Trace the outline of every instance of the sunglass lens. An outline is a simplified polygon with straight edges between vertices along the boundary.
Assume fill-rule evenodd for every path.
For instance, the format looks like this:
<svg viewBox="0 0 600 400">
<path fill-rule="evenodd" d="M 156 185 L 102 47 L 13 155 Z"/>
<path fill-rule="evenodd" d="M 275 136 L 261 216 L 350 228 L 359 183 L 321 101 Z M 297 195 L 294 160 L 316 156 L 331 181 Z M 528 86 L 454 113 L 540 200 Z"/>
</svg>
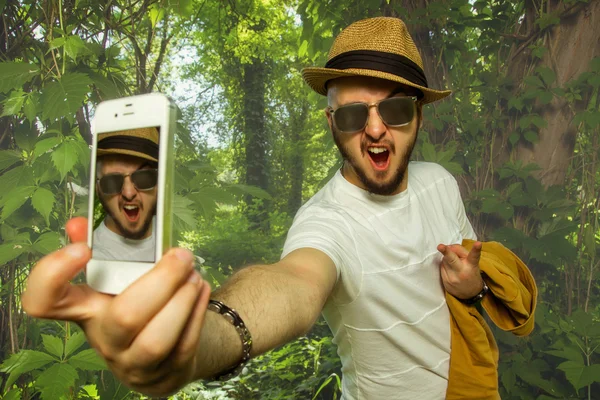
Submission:
<svg viewBox="0 0 600 400">
<path fill-rule="evenodd" d="M 399 126 L 407 124 L 411 122 L 414 116 L 415 108 L 415 104 L 412 98 L 404 97 L 395 97 L 380 102 L 378 110 L 381 117 L 388 126 Z"/>
<path fill-rule="evenodd" d="M 158 175 L 157 173 L 157 169 L 144 169 L 142 170 L 138 170 L 131 174 L 131 179 L 135 186 L 140 190 L 146 190 L 151 189 L 156 186 L 157 182 Z"/>
<path fill-rule="evenodd" d="M 120 174 L 110 174 L 106 175 L 99 179 L 99 183 L 102 193 L 109 195 L 120 193 L 124 182 L 124 176 Z"/>
<path fill-rule="evenodd" d="M 350 104 L 339 107 L 333 114 L 336 126 L 339 131 L 347 133 L 353 133 L 362 130 L 366 124 L 368 116 L 368 108 L 366 104 Z"/>
</svg>

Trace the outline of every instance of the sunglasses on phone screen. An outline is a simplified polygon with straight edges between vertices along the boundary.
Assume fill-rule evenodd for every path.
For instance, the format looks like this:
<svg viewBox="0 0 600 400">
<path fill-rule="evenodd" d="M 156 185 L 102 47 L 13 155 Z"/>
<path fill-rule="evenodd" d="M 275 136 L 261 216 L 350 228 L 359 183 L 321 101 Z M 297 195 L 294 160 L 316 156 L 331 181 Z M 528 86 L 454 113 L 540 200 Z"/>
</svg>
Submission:
<svg viewBox="0 0 600 400">
<path fill-rule="evenodd" d="M 105 175 L 97 180 L 101 191 L 106 195 L 112 195 L 121 193 L 124 184 L 125 178 L 129 176 L 134 186 L 137 190 L 143 191 L 152 189 L 157 185 L 158 175 L 158 169 L 141 169 L 129 174 L 112 173 Z"/>
<path fill-rule="evenodd" d="M 407 125 L 413 120 L 416 109 L 415 103 L 417 99 L 416 95 L 409 97 L 395 97 L 384 99 L 374 103 L 353 103 L 341 106 L 335 109 L 328 107 L 328 111 L 332 116 L 334 125 L 339 132 L 346 133 L 356 133 L 364 130 L 367 124 L 369 116 L 369 111 L 371 107 L 376 107 L 378 113 L 383 122 L 390 127 L 399 127 Z"/>
</svg>

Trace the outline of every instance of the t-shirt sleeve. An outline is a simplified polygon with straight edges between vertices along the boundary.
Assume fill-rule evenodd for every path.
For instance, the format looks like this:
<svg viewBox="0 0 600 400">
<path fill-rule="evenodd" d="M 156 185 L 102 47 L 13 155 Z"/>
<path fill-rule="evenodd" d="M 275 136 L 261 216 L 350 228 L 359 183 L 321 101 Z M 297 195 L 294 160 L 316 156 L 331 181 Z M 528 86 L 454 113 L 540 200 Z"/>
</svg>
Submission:
<svg viewBox="0 0 600 400">
<path fill-rule="evenodd" d="M 477 237 L 467 216 L 465 208 L 460 192 L 458 184 L 455 178 L 452 179 L 454 183 L 455 191 L 454 189 L 455 194 L 454 197 L 455 207 L 457 214 L 457 218 L 460 230 L 461 235 L 463 239 L 468 239 L 477 240 Z"/>
<path fill-rule="evenodd" d="M 349 260 L 352 251 L 355 247 L 351 233 L 346 224 L 341 217 L 321 211 L 322 212 L 304 212 L 297 215 L 292 226 L 289 230 L 283 249 L 281 258 L 283 258 L 293 251 L 302 248 L 312 248 L 323 252 L 332 260 L 336 267 L 338 280 L 344 265 L 352 265 Z"/>
</svg>

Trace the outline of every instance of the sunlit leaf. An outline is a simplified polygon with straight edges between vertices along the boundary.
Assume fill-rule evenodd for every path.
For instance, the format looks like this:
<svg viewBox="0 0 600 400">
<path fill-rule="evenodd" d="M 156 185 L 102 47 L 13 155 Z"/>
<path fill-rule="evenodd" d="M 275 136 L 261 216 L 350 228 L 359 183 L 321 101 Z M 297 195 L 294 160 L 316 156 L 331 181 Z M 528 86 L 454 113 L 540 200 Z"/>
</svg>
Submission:
<svg viewBox="0 0 600 400">
<path fill-rule="evenodd" d="M 54 147 L 61 143 L 62 139 L 56 136 L 52 136 L 45 139 L 43 139 L 37 142 L 34 149 L 34 157 L 36 158 L 43 154 Z"/>
<path fill-rule="evenodd" d="M 56 336 L 50 335 L 42 334 L 43 344 L 47 352 L 55 356 L 59 359 L 63 358 L 64 348 L 64 343 L 62 339 Z"/>
<path fill-rule="evenodd" d="M 2 114 L 0 114 L 0 117 L 16 115 L 16 114 L 20 113 L 23 107 L 26 97 L 22 90 L 16 90 L 12 91 L 9 97 L 3 101 L 2 106 Z"/>
<path fill-rule="evenodd" d="M 25 83 L 39 73 L 39 70 L 37 66 L 31 64 L 20 62 L 0 62 L 0 93 L 5 93 L 12 89 L 19 88 Z"/>
<path fill-rule="evenodd" d="M 43 352 L 31 350 L 23 350 L 18 353 L 12 355 L 0 365 L 0 372 L 8 373 L 9 375 L 3 387 L 11 387 L 15 380 L 24 373 L 26 373 L 42 367 L 51 362 L 56 362 L 55 358 L 48 354 Z"/>
<path fill-rule="evenodd" d="M 41 235 L 33 244 L 32 249 L 44 255 L 48 254 L 58 249 L 61 245 L 61 235 L 57 232 L 46 232 Z"/>
<path fill-rule="evenodd" d="M 189 199 L 176 194 L 173 200 L 173 213 L 175 217 L 179 220 L 183 227 L 191 229 L 195 229 L 197 224 L 194 212 L 194 203 Z"/>
<path fill-rule="evenodd" d="M 68 359 L 68 363 L 74 367 L 78 369 L 85 370 L 91 370 L 95 371 L 104 370 L 107 368 L 105 363 L 102 359 L 96 352 L 94 349 L 86 349 L 74 355 Z"/>
<path fill-rule="evenodd" d="M 65 349 L 65 356 L 68 357 L 72 353 L 81 347 L 86 341 L 85 335 L 81 332 L 75 332 L 67 339 Z"/>
<path fill-rule="evenodd" d="M 42 400 L 53 400 L 60 399 L 69 394 L 75 383 L 75 381 L 78 377 L 77 371 L 70 364 L 61 363 L 57 363 L 42 372 L 35 381 L 35 385 L 41 389 L 41 396 Z"/>
<path fill-rule="evenodd" d="M 66 174 L 71 171 L 77 161 L 78 150 L 77 147 L 78 145 L 73 141 L 65 141 L 53 151 L 51 157 L 54 164 L 56 168 L 59 172 L 61 176 L 61 181 L 65 179 Z"/>
<path fill-rule="evenodd" d="M 40 186 L 35 192 L 32 197 L 32 204 L 35 210 L 39 212 L 44 218 L 48 226 L 49 224 L 49 216 L 52 209 L 55 201 L 55 197 L 53 193 L 49 190 Z"/>
<path fill-rule="evenodd" d="M 22 160 L 20 153 L 16 151 L 12 150 L 0 150 L 0 171 L 12 166 Z"/>
<path fill-rule="evenodd" d="M 2 198 L 3 207 L 0 216 L 0 220 L 4 220 L 10 216 L 14 212 L 22 206 L 32 195 L 36 188 L 32 186 L 18 186 L 10 191 L 7 195 Z"/>
<path fill-rule="evenodd" d="M 86 96 L 89 91 L 89 86 L 92 82 L 88 76 L 82 73 L 65 73 L 60 79 L 47 85 L 43 90 L 41 99 L 42 107 L 42 116 L 44 119 L 53 120 L 64 118 L 72 122 L 76 111 L 82 106 Z"/>
</svg>

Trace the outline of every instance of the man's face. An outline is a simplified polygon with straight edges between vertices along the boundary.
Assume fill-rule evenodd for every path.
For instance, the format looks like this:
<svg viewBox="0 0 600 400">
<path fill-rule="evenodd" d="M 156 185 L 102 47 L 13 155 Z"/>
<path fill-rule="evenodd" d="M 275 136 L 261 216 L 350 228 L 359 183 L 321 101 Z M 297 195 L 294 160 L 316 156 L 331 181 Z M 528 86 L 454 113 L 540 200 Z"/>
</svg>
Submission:
<svg viewBox="0 0 600 400">
<path fill-rule="evenodd" d="M 96 189 L 100 201 L 109 217 L 105 220 L 108 228 L 124 237 L 131 239 L 141 239 L 151 236 L 152 219 L 156 210 L 156 187 L 148 190 L 138 190 L 133 183 L 130 176 L 126 176 L 120 193 L 109 195 L 102 193 L 98 183 Z M 152 168 L 148 161 L 141 158 L 123 155 L 108 155 L 102 157 L 99 164 L 98 178 L 115 173 L 127 175 L 139 170 Z"/>
<path fill-rule="evenodd" d="M 420 121 L 416 112 L 412 121 L 408 125 L 397 127 L 389 127 L 385 125 L 377 111 L 376 107 L 370 107 L 367 125 L 361 132 L 347 134 L 339 131 L 334 126 L 331 113 L 326 111 L 328 122 L 336 144 L 344 159 L 343 175 L 349 182 L 372 193 L 383 195 L 397 194 L 407 188 L 407 182 L 405 178 L 408 163 L 416 141 Z M 334 79 L 329 85 L 328 93 L 329 105 L 334 110 L 343 105 L 360 102 L 371 104 L 390 97 L 413 95 L 406 92 L 400 84 L 380 79 L 361 77 Z"/>
</svg>

